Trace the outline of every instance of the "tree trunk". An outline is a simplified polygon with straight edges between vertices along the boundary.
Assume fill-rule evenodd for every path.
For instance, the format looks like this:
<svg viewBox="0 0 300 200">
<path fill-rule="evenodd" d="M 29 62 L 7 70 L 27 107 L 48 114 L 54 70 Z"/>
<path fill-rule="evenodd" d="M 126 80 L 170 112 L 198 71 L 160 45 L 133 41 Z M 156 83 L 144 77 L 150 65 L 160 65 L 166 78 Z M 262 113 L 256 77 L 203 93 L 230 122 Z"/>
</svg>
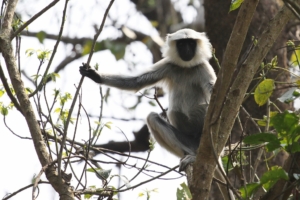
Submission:
<svg viewBox="0 0 300 200">
<path fill-rule="evenodd" d="M 228 13 L 231 0 L 224 1 L 212 0 L 208 0 L 204 2 L 205 12 L 206 32 L 213 46 L 216 50 L 216 55 L 220 63 L 222 63 L 223 55 L 224 52 L 235 22 L 237 11 L 235 11 Z M 241 56 L 242 59 L 244 54 L 248 53 L 247 48 L 252 44 L 252 36 L 259 38 L 262 32 L 269 22 L 276 14 L 280 7 L 279 3 L 272 0 L 261 0 L 258 5 L 256 12 L 252 20 L 243 48 Z M 285 47 L 288 39 L 292 39 L 288 29 L 284 29 L 267 55 L 265 61 L 270 62 L 273 57 L 277 56 L 279 66 L 288 69 L 287 51 Z M 242 111 L 240 115 L 242 125 L 246 125 L 242 131 L 239 125 L 235 124 L 231 134 L 231 143 L 240 141 L 242 135 L 247 134 L 253 134 L 258 132 L 257 128 L 250 123 L 247 123 L 248 117 Z M 252 117 L 262 119 L 266 112 L 266 106 L 259 107 L 254 101 L 252 96 L 242 104 Z M 286 90 L 276 90 L 272 96 L 272 101 L 276 103 L 281 110 L 292 109 L 292 104 L 284 104 L 275 99 L 279 98 Z M 282 71 L 278 71 L 268 74 L 268 78 L 275 78 L 279 81 L 289 81 L 289 73 L 282 73 Z M 287 156 L 284 152 L 271 159 L 268 164 L 273 165 L 275 164 L 282 165 Z M 249 175 L 250 171 L 249 166 L 252 165 L 257 158 L 258 151 L 248 154 L 249 164 L 246 168 L 245 174 Z M 217 187 L 213 186 L 211 193 L 211 199 L 221 199 L 221 197 Z M 258 167 L 258 177 L 266 170 L 266 163 L 262 161 Z M 235 184 L 238 189 L 242 181 L 232 174 L 231 175 L 231 179 Z M 254 87 L 256 83 L 253 81 L 249 88 L 250 89 Z M 254 199 L 256 199 L 261 195 L 263 191 L 260 191 Z M 214 60 L 212 64 L 217 72 L 218 70 L 215 66 Z M 246 181 L 249 181 L 249 176 L 246 176 Z"/>
</svg>

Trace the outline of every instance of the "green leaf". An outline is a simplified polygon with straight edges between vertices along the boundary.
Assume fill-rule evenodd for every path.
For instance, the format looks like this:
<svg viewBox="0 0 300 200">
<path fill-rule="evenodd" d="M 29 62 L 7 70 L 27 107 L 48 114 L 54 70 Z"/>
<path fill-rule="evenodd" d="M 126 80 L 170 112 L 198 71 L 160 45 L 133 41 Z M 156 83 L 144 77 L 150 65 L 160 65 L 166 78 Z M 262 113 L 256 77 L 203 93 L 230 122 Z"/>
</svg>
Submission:
<svg viewBox="0 0 300 200">
<path fill-rule="evenodd" d="M 148 101 L 148 103 L 152 106 L 156 106 L 156 104 L 152 101 Z"/>
<path fill-rule="evenodd" d="M 227 156 L 223 157 L 222 158 L 222 163 L 224 167 L 224 169 L 226 172 L 232 170 L 233 169 L 232 162 L 229 162 L 229 157 Z"/>
<path fill-rule="evenodd" d="M 124 57 L 125 53 L 126 45 L 125 43 L 117 42 L 119 43 L 108 41 L 110 40 L 106 40 L 105 42 L 104 40 L 105 47 L 109 49 L 114 56 L 115 56 L 116 60 L 119 60 Z"/>
<path fill-rule="evenodd" d="M 56 108 L 54 111 L 54 113 L 60 113 L 61 112 L 61 108 Z"/>
<path fill-rule="evenodd" d="M 289 40 L 286 42 L 287 46 L 294 48 L 295 48 L 295 45 L 293 41 L 291 40 Z"/>
<path fill-rule="evenodd" d="M 267 125 L 267 121 L 263 119 L 259 120 L 258 119 L 257 124 L 260 126 L 266 126 Z"/>
<path fill-rule="evenodd" d="M 300 90 L 298 89 L 297 89 L 293 92 L 293 96 L 297 98 L 298 97 L 300 97 Z"/>
<path fill-rule="evenodd" d="M 60 101 L 60 105 L 63 106 L 67 101 L 72 99 L 72 95 L 70 93 L 66 92 L 65 93 L 64 95 L 60 95 L 59 99 Z"/>
<path fill-rule="evenodd" d="M 177 195 L 177 200 L 191 200 L 192 198 L 192 196 L 190 191 L 188 187 L 185 182 L 181 183 L 180 185 L 182 189 L 177 188 L 176 197 Z"/>
<path fill-rule="evenodd" d="M 97 62 L 94 67 L 98 72 L 99 66 L 99 64 Z"/>
<path fill-rule="evenodd" d="M 94 195 L 89 194 L 84 194 L 84 199 L 89 199 Z"/>
<path fill-rule="evenodd" d="M 255 145 L 260 144 L 267 142 L 267 143 L 266 147 L 268 151 L 272 151 L 276 149 L 281 147 L 280 141 L 275 134 L 267 133 L 260 133 L 251 135 L 245 137 L 243 141 L 244 143 L 249 144 Z"/>
<path fill-rule="evenodd" d="M 53 95 L 56 97 L 60 92 L 59 90 L 55 89 L 53 89 L 54 93 Z"/>
<path fill-rule="evenodd" d="M 288 180 L 289 178 L 287 173 L 281 167 L 277 166 L 273 166 L 270 171 L 264 173 L 261 178 L 260 181 L 263 186 L 266 190 L 269 190 L 277 181 L 281 179 Z"/>
<path fill-rule="evenodd" d="M 300 50 L 299 46 L 295 47 L 295 45 L 293 42 L 290 46 L 295 49 L 294 50 L 294 51 L 291 56 L 290 61 L 293 67 L 297 67 L 299 65 L 300 61 L 299 62 L 300 56 Z"/>
<path fill-rule="evenodd" d="M 229 13 L 230 12 L 234 10 L 238 9 L 243 2 L 245 0 L 232 0 L 230 7 Z"/>
<path fill-rule="evenodd" d="M 274 80 L 272 79 L 265 79 L 259 84 L 255 90 L 254 95 L 255 102 L 260 106 L 264 105 L 267 101 L 271 95 L 273 91 L 274 87 Z"/>
<path fill-rule="evenodd" d="M 266 146 L 267 151 L 271 152 L 272 151 L 277 150 L 275 149 L 281 148 L 281 143 L 279 139 L 275 140 L 277 141 L 269 142 Z"/>
<path fill-rule="evenodd" d="M 90 53 L 92 45 L 92 41 L 90 40 L 88 41 L 84 44 L 84 45 L 82 49 L 82 55 L 86 55 Z"/>
<path fill-rule="evenodd" d="M 109 129 L 111 129 L 111 126 L 112 122 L 108 122 L 103 125 Z"/>
<path fill-rule="evenodd" d="M 300 152 L 300 144 L 297 142 L 293 142 L 289 147 L 289 152 L 293 153 Z"/>
<path fill-rule="evenodd" d="M 109 170 L 97 170 L 96 176 L 100 179 L 103 180 L 103 179 L 107 179 L 108 178 L 110 174 L 112 169 L 107 169 Z"/>
<path fill-rule="evenodd" d="M 102 123 L 98 121 L 94 121 L 95 124 L 100 126 L 101 124 Z"/>
<path fill-rule="evenodd" d="M 36 51 L 34 49 L 30 48 L 31 49 L 27 49 L 25 52 L 25 56 L 26 55 L 29 57 L 33 55 Z"/>
<path fill-rule="evenodd" d="M 154 149 L 155 145 L 155 141 L 151 139 L 149 139 L 149 150 L 152 151 Z"/>
<path fill-rule="evenodd" d="M 41 31 L 37 33 L 36 36 L 38 38 L 39 42 L 43 44 L 43 42 L 46 37 L 46 32 L 42 31 Z"/>
<path fill-rule="evenodd" d="M 34 91 L 30 88 L 28 86 L 27 88 L 26 86 L 25 91 L 30 94 L 31 93 Z"/>
<path fill-rule="evenodd" d="M 138 197 L 143 197 L 145 195 L 143 194 L 145 193 L 141 192 L 139 194 L 138 192 Z"/>
<path fill-rule="evenodd" d="M 102 168 L 87 168 L 86 170 L 87 172 L 91 172 L 95 173 L 95 170 L 102 170 Z"/>
<path fill-rule="evenodd" d="M 251 184 L 246 184 L 246 188 L 244 187 L 242 187 L 238 190 L 241 192 L 241 196 L 244 200 L 245 199 L 248 197 L 252 196 L 253 194 L 261 185 L 260 183 L 249 183 Z"/>
<path fill-rule="evenodd" d="M 278 62 L 277 57 L 276 55 L 271 61 L 271 66 L 274 67 L 278 66 Z"/>
<path fill-rule="evenodd" d="M 4 95 L 2 94 L 5 94 L 5 90 L 2 90 L 1 88 L 0 93 L 0 97 Z"/>
<path fill-rule="evenodd" d="M 287 111 L 283 112 L 285 113 L 279 113 L 271 118 L 270 120 L 273 125 L 273 126 L 277 131 L 279 133 L 282 135 L 284 135 L 288 133 L 291 133 L 298 125 L 299 121 L 299 117 L 294 113 L 290 113 Z"/>
<path fill-rule="evenodd" d="M 111 171 L 111 169 L 106 170 L 97 168 L 98 169 L 92 169 L 90 168 L 86 170 L 86 171 L 95 173 L 98 178 L 102 180 L 106 180 L 110 175 Z"/>
<path fill-rule="evenodd" d="M 0 112 L 3 116 L 7 116 L 8 115 L 8 111 L 7 107 L 1 106 L 0 109 L 1 109 Z"/>
<path fill-rule="evenodd" d="M 273 142 L 278 140 L 277 136 L 273 134 L 269 133 L 260 133 L 251 135 L 245 137 L 243 141 L 244 143 L 249 144 L 255 145 L 260 144 L 267 142 Z"/>
<path fill-rule="evenodd" d="M 56 82 L 56 78 L 60 78 L 60 75 L 56 73 L 51 73 L 47 75 L 47 79 L 49 76 L 53 82 Z"/>
<path fill-rule="evenodd" d="M 95 52 L 103 50 L 106 48 L 104 44 L 105 44 L 104 40 L 103 42 L 96 42 L 95 47 Z"/>
<path fill-rule="evenodd" d="M 48 60 L 52 51 L 50 50 L 38 50 L 36 51 L 38 59 L 41 60 Z"/>
</svg>

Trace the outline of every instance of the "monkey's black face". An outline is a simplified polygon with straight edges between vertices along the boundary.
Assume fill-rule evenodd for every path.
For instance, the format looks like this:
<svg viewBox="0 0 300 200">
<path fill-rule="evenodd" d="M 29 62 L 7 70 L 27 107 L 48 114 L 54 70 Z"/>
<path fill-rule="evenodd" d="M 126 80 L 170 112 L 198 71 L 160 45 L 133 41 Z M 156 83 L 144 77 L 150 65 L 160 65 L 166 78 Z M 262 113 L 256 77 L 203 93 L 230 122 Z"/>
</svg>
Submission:
<svg viewBox="0 0 300 200">
<path fill-rule="evenodd" d="M 194 57 L 196 50 L 197 43 L 196 40 L 192 39 L 181 39 L 176 41 L 176 45 L 177 51 L 181 59 L 185 61 L 190 61 Z"/>
</svg>

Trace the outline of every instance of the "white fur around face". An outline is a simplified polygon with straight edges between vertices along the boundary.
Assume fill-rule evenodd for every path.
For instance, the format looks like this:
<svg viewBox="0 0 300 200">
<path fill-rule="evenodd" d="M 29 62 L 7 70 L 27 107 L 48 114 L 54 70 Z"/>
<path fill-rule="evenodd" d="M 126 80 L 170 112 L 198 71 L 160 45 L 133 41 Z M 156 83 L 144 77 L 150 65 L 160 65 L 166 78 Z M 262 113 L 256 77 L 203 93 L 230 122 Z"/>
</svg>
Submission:
<svg viewBox="0 0 300 200">
<path fill-rule="evenodd" d="M 182 67 L 192 67 L 202 63 L 209 60 L 212 56 L 212 52 L 211 45 L 208 39 L 204 33 L 197 32 L 191 29 L 182 29 L 174 33 L 170 34 L 167 35 L 165 45 L 163 49 L 163 57 L 165 57 L 169 59 L 172 63 Z M 183 61 L 180 57 L 177 51 L 176 44 L 176 40 L 180 40 L 178 39 L 195 39 L 197 42 L 196 52 L 195 55 L 192 60 L 188 61 Z"/>
</svg>

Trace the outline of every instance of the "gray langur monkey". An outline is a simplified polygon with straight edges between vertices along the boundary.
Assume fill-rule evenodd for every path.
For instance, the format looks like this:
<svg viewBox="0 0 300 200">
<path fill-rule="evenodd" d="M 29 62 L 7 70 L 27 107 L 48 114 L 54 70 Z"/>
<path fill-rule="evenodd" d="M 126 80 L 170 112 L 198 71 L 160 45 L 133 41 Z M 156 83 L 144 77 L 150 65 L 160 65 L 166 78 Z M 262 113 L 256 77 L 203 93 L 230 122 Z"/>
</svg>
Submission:
<svg viewBox="0 0 300 200">
<path fill-rule="evenodd" d="M 166 38 L 166 43 L 163 49 L 163 59 L 153 65 L 152 70 L 138 76 L 132 77 L 128 76 L 106 75 L 99 74 L 94 70 L 85 65 L 80 67 L 80 73 L 98 83 L 114 87 L 125 90 L 132 90 L 137 91 L 144 87 L 153 85 L 162 82 L 167 88 L 169 95 L 169 107 L 167 112 L 168 122 L 159 115 L 153 112 L 148 115 L 147 120 L 147 125 L 156 141 L 167 150 L 181 158 L 179 171 L 183 171 L 189 163 L 194 162 L 203 128 L 205 116 L 212 90 L 216 80 L 216 76 L 212 67 L 209 63 L 209 60 L 212 56 L 211 45 L 205 33 L 200 33 L 190 29 L 182 29 L 172 34 L 168 34 Z M 224 181 L 224 176 L 216 177 Z M 225 188 L 225 195 L 228 198 L 226 187 Z"/>
</svg>

